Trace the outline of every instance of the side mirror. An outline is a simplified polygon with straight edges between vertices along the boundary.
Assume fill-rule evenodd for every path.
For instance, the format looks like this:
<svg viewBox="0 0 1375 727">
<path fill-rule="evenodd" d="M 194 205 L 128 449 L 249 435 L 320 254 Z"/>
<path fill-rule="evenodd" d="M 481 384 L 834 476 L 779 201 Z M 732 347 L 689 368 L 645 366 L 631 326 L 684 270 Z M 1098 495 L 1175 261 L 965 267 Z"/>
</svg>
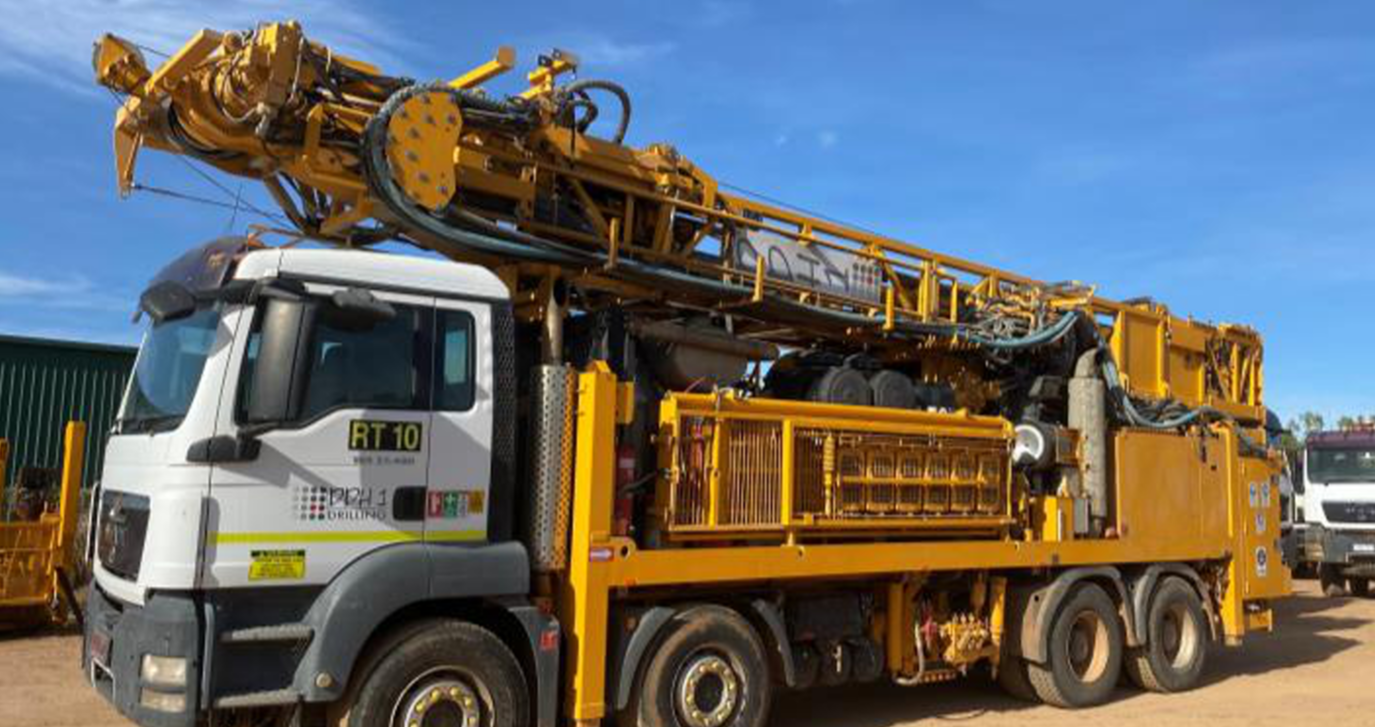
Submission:
<svg viewBox="0 0 1375 727">
<path fill-rule="evenodd" d="M 168 280 L 152 285 L 141 294 L 138 306 L 151 317 L 156 325 L 190 316 L 196 309 L 196 299 L 190 290 L 180 283 Z"/>
<path fill-rule="evenodd" d="M 301 410 L 304 395 L 306 374 L 311 363 L 309 347 L 320 304 L 311 299 L 282 296 L 266 298 L 258 353 L 252 374 L 253 383 L 246 402 L 246 421 L 251 429 L 266 429 L 274 424 L 295 419 Z"/>
</svg>

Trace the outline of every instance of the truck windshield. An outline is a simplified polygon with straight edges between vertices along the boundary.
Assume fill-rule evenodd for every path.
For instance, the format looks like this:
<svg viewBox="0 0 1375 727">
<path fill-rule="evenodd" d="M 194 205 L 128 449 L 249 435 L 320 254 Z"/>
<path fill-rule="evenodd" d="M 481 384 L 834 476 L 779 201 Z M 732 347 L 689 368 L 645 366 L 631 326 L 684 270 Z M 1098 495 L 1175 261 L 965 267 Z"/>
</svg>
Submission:
<svg viewBox="0 0 1375 727">
<path fill-rule="evenodd" d="M 1315 483 L 1355 482 L 1375 482 L 1375 449 L 1344 448 L 1340 449 L 1310 449 L 1307 458 L 1308 480 Z"/>
<path fill-rule="evenodd" d="M 145 335 L 117 425 L 120 433 L 163 431 L 176 428 L 189 410 L 207 358 L 213 345 L 220 316 L 219 307 L 205 307 L 184 318 L 152 325 Z"/>
</svg>

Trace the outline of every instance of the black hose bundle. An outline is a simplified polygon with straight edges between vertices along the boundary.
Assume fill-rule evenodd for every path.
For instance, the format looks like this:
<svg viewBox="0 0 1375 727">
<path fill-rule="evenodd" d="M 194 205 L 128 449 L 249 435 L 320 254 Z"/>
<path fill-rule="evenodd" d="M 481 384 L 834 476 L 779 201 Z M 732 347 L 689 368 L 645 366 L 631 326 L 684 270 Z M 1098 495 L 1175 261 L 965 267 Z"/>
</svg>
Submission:
<svg viewBox="0 0 1375 727">
<path fill-rule="evenodd" d="M 591 90 L 605 91 L 615 96 L 620 104 L 620 116 L 616 131 L 612 138 L 613 143 L 621 144 L 627 132 L 631 116 L 631 104 L 628 92 L 620 85 L 610 81 L 595 79 L 587 79 L 574 82 L 560 89 L 560 93 L 563 100 L 559 105 L 558 115 L 571 114 L 575 107 L 587 108 L 586 115 L 575 123 L 575 129 L 582 134 L 598 116 L 598 107 L 590 99 L 587 92 Z"/>
</svg>

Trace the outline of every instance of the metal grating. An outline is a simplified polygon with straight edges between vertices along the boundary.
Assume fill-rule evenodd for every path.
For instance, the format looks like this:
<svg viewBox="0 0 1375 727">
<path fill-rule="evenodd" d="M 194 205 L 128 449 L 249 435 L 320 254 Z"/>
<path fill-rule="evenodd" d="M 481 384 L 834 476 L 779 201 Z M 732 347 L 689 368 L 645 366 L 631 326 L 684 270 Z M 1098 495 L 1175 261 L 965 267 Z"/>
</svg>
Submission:
<svg viewBox="0 0 1375 727">
<path fill-rule="evenodd" d="M 570 367 L 545 365 L 537 367 L 532 395 L 532 414 L 533 490 L 527 515 L 526 536 L 535 570 L 545 572 L 562 570 L 567 566 L 571 509 L 573 422 L 575 375 Z"/>
<path fill-rule="evenodd" d="M 852 413 L 850 418 L 827 422 L 816 416 L 794 418 L 776 402 L 760 404 L 726 400 L 721 406 L 751 412 L 756 406 L 768 413 L 743 415 L 722 411 L 682 411 L 672 394 L 664 421 L 656 521 L 670 533 L 701 539 L 715 532 L 826 531 L 920 528 L 943 530 L 997 529 L 1010 521 L 1010 428 L 991 420 L 931 414 L 916 416 L 912 434 L 895 433 L 892 423 L 871 425 Z"/>
<path fill-rule="evenodd" d="M 723 487 L 718 523 L 725 525 L 759 525 L 778 524 L 780 520 L 782 449 L 782 431 L 780 422 L 732 421 L 725 424 L 727 439 L 727 454 L 721 474 Z"/>
</svg>

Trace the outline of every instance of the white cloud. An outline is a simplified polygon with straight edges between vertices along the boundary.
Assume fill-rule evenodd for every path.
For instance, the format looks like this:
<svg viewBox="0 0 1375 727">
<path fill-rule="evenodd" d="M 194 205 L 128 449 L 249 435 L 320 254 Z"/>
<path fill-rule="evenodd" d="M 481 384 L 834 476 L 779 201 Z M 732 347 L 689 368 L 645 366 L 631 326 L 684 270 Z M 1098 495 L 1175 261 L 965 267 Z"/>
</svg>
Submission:
<svg viewBox="0 0 1375 727">
<path fill-rule="evenodd" d="M 1036 161 L 1035 170 L 1038 184 L 1046 183 L 1065 186 L 1090 185 L 1121 175 L 1133 169 L 1137 162 L 1131 151 L 1088 146 L 1073 147 L 1051 150 Z"/>
<path fill-rule="evenodd" d="M 91 64 L 92 45 L 107 31 L 163 53 L 173 53 L 203 27 L 222 31 L 249 30 L 260 22 L 295 19 L 301 22 L 308 37 L 328 45 L 342 53 L 380 64 L 386 72 L 399 73 L 397 53 L 406 43 L 381 17 L 354 7 L 349 3 L 309 0 L 287 4 L 258 0 L 219 2 L 164 0 L 49 0 L 41 3 L 30 0 L 0 0 L 0 16 L 7 20 L 0 24 L 0 74 L 30 78 L 67 92 L 100 93 L 93 83 Z M 162 59 L 149 53 L 149 65 L 155 65 Z"/>
<path fill-rule="evenodd" d="M 616 66 L 638 63 L 668 55 L 675 50 L 675 44 L 666 41 L 649 43 L 624 43 L 605 38 L 600 38 L 582 48 L 578 53 L 584 62 L 597 65 Z"/>
<path fill-rule="evenodd" d="M 752 12 L 752 8 L 746 3 L 736 0 L 730 3 L 723 0 L 706 0 L 690 18 L 696 26 L 714 28 L 738 23 L 742 21 Z"/>
<path fill-rule="evenodd" d="M 818 132 L 817 137 L 817 141 L 822 149 L 830 149 L 836 146 L 841 138 L 837 131 L 828 129 Z"/>
<path fill-rule="evenodd" d="M 36 278 L 31 278 L 13 275 L 0 272 L 0 298 L 42 295 L 62 292 L 75 287 L 84 287 L 86 282 L 79 280 L 64 282 L 59 282 Z"/>
<path fill-rule="evenodd" d="M 119 296 L 98 287 L 85 277 L 75 276 L 57 279 L 20 275 L 0 271 L 0 302 L 7 305 L 21 303 L 34 305 L 41 308 L 85 309 L 93 310 L 132 309 L 134 299 Z"/>
<path fill-rule="evenodd" d="M 619 67 L 638 64 L 664 57 L 676 51 L 676 45 L 670 41 L 647 42 L 632 42 L 616 40 L 603 35 L 592 33 L 573 32 L 537 37 L 523 44 L 528 50 L 528 57 L 532 59 L 555 48 L 569 52 L 576 56 L 584 67 Z"/>
</svg>

